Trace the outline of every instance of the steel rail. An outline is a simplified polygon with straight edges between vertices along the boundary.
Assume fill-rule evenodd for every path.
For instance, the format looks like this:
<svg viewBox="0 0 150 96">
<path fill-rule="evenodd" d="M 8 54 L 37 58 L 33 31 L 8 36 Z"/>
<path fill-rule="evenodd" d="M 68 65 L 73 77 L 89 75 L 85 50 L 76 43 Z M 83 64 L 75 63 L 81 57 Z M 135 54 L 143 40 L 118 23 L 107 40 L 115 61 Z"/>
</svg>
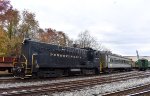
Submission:
<svg viewBox="0 0 150 96">
<path fill-rule="evenodd" d="M 47 92 L 66 91 L 66 90 L 79 89 L 84 87 L 96 85 L 101 84 L 109 83 L 119 81 L 131 79 L 136 78 L 145 77 L 150 76 L 150 74 L 140 74 L 142 75 L 137 74 L 137 76 L 130 75 L 126 77 L 127 76 L 122 76 L 122 79 L 121 76 L 118 76 L 118 79 L 117 77 L 115 78 L 108 78 L 110 77 L 103 79 L 97 78 L 85 80 L 80 80 L 67 82 L 63 82 L 51 84 L 49 84 L 38 86 L 30 86 L 22 88 L 22 89 L 18 87 L 19 88 L 14 89 L 16 88 L 12 88 L 15 90 L 9 89 L 12 91 L 10 92 L 6 90 L 1 94 L 0 95 L 7 96 L 22 95 L 38 93 Z"/>
</svg>

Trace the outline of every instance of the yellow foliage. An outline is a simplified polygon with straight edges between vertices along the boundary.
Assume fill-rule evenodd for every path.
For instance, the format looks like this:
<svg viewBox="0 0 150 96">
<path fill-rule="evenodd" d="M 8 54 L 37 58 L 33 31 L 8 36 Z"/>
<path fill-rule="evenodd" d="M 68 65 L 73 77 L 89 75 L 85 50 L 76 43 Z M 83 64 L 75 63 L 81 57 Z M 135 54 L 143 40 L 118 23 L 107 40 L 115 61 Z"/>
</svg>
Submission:
<svg viewBox="0 0 150 96">
<path fill-rule="evenodd" d="M 7 52 L 7 47 L 8 39 L 6 34 L 2 29 L 1 27 L 0 30 L 0 55 L 5 56 Z"/>
<path fill-rule="evenodd" d="M 14 37 L 10 40 L 8 37 L 7 33 L 5 31 L 4 33 L 4 29 L 3 31 L 1 27 L 0 29 L 0 56 L 6 56 L 15 55 L 19 54 L 20 50 L 19 47 L 20 49 L 20 45 L 22 40 L 18 37 Z"/>
</svg>

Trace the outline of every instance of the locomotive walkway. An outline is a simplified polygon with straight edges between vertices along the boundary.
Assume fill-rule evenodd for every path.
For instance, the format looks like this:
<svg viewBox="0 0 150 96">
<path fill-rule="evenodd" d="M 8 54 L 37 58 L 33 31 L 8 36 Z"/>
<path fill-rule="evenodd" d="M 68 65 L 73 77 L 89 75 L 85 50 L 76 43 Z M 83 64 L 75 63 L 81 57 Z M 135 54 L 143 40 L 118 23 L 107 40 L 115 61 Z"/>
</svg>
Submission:
<svg viewBox="0 0 150 96">
<path fill-rule="evenodd" d="M 49 93 L 58 92 L 74 90 L 78 90 L 85 87 L 97 85 L 110 83 L 115 82 L 122 81 L 130 79 L 138 78 L 142 78 L 149 77 L 150 75 L 149 73 L 140 72 L 132 73 L 131 71 L 130 75 L 128 71 L 127 73 L 120 74 L 116 75 L 118 74 L 115 75 L 103 77 L 97 77 L 89 79 L 77 80 L 65 82 L 61 82 L 49 84 L 45 84 L 34 86 L 36 85 L 32 86 L 24 86 L 16 87 L 4 88 L 0 88 L 0 95 L 5 96 L 16 96 L 16 95 L 20 96 L 27 95 L 27 96 L 33 94 L 31 95 L 36 94 L 34 95 L 38 94 L 47 93 L 47 92 Z"/>
</svg>

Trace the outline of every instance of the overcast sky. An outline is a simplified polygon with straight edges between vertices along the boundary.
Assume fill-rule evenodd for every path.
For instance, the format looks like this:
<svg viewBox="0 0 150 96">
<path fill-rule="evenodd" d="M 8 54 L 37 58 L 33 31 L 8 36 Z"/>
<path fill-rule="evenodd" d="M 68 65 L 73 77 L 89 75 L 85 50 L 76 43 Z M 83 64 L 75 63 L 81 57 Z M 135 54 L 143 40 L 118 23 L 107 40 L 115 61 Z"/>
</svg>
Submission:
<svg viewBox="0 0 150 96">
<path fill-rule="evenodd" d="M 76 39 L 79 33 L 88 30 L 92 36 L 94 36 L 98 41 L 102 43 L 102 45 L 109 49 L 114 53 L 122 55 L 136 55 L 136 50 L 138 50 L 140 55 L 150 56 L 150 0 L 11 0 L 11 5 L 12 3 L 13 7 L 21 11 L 24 9 L 26 9 L 36 14 L 36 19 L 39 21 L 40 27 L 45 28 L 53 28 L 59 31 L 64 31 L 71 38 Z"/>
</svg>

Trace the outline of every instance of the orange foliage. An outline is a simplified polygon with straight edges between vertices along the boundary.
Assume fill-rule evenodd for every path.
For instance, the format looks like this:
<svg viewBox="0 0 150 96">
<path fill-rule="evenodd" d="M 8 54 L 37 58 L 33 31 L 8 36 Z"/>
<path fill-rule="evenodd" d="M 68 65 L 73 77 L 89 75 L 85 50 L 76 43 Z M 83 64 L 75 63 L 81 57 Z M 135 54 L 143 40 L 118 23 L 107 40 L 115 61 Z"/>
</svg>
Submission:
<svg viewBox="0 0 150 96">
<path fill-rule="evenodd" d="M 39 33 L 39 35 L 40 41 L 53 44 L 64 46 L 66 45 L 66 37 L 65 33 L 61 31 L 57 31 L 53 29 L 50 28 L 45 31 L 47 32 L 43 32 Z"/>
</svg>

